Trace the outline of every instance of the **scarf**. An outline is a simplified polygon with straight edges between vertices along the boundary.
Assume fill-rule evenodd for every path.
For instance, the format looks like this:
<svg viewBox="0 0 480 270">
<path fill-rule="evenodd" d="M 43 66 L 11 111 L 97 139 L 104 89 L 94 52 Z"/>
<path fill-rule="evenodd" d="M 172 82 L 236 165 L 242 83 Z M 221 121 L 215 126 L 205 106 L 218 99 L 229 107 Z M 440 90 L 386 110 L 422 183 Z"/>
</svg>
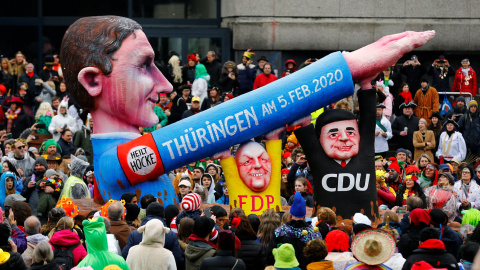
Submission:
<svg viewBox="0 0 480 270">
<path fill-rule="evenodd" d="M 428 83 L 427 85 L 424 89 L 423 86 L 421 89 L 424 94 L 425 95 L 430 86 L 429 85 Z"/>
<path fill-rule="evenodd" d="M 30 73 L 26 73 L 31 79 L 34 75 L 34 72 L 28 72 Z"/>
<path fill-rule="evenodd" d="M 380 120 L 376 119 L 376 125 L 384 132 L 385 132 L 388 130 L 382 125 Z"/>
<path fill-rule="evenodd" d="M 448 130 L 447 133 L 443 142 L 442 148 L 445 154 L 448 154 L 450 150 L 453 137 L 453 134 L 449 134 Z M 445 146 L 447 139 L 448 135 L 449 137 L 449 142 L 447 148 Z M 452 133 L 454 132 L 453 130 Z"/>
<path fill-rule="evenodd" d="M 470 184 L 467 184 L 463 183 L 463 180 L 462 183 L 463 191 L 465 195 L 466 198 L 468 198 L 468 195 Z"/>
<path fill-rule="evenodd" d="M 16 119 L 17 119 L 18 115 L 21 111 L 21 108 L 19 108 L 15 111 L 14 111 L 10 109 L 9 108 L 5 114 L 5 115 L 7 119 L 7 133 L 11 133 L 11 129 L 13 125 L 13 120 Z"/>
<path fill-rule="evenodd" d="M 403 200 L 402 205 L 406 205 L 406 201 L 409 197 L 417 195 L 416 194 L 416 192 L 407 188 L 404 193 L 403 196 Z"/>
<path fill-rule="evenodd" d="M 470 68 L 469 67 L 465 69 L 463 67 L 462 69 L 462 73 L 463 73 L 465 77 L 466 77 L 470 76 L 468 75 Z"/>
<path fill-rule="evenodd" d="M 409 92 L 405 91 L 402 91 L 399 95 L 403 97 L 405 104 L 407 104 L 413 100 L 411 93 L 412 92 L 407 91 Z"/>
</svg>

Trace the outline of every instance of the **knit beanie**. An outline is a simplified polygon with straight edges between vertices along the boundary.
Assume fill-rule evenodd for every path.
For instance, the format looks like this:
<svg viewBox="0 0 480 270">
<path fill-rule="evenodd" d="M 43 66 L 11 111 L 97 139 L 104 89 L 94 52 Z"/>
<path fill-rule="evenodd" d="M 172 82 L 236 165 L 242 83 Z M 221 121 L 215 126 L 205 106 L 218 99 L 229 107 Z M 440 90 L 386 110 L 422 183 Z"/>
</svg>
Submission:
<svg viewBox="0 0 480 270">
<path fill-rule="evenodd" d="M 429 225 L 431 220 L 431 218 L 429 214 L 423 209 L 417 208 L 418 209 L 414 209 L 410 214 L 410 217 L 412 224 L 416 225 L 420 225 L 421 221 L 422 222 L 427 225 Z"/>
<path fill-rule="evenodd" d="M 136 220 L 140 212 L 140 207 L 139 209 L 138 205 L 130 203 L 124 204 L 127 211 L 126 213 L 125 220 L 129 221 L 133 221 Z"/>
<path fill-rule="evenodd" d="M 217 244 L 218 249 L 228 251 L 234 251 L 235 247 L 235 234 L 230 230 L 221 230 L 218 235 L 218 239 Z"/>
<path fill-rule="evenodd" d="M 469 107 L 472 106 L 478 107 L 478 105 L 477 101 L 473 100 L 472 99 L 469 103 Z"/>
<path fill-rule="evenodd" d="M 425 227 L 427 228 L 422 229 L 419 234 L 419 240 L 422 242 L 424 242 L 430 239 L 439 239 L 440 235 L 440 234 L 436 229 L 429 227 Z"/>
<path fill-rule="evenodd" d="M 199 194 L 195 193 L 189 193 L 182 199 L 181 206 L 182 210 L 189 212 L 196 211 L 200 209 L 201 205 L 201 198 Z"/>
<path fill-rule="evenodd" d="M 57 174 L 57 173 L 56 171 L 52 169 L 48 169 L 45 174 L 46 177 L 49 178 L 53 175 Z"/>
<path fill-rule="evenodd" d="M 306 213 L 306 205 L 305 201 L 302 196 L 300 192 L 296 192 L 295 195 L 293 203 L 291 206 L 290 210 L 290 214 L 295 217 L 300 218 L 305 217 Z M 183 205 L 183 200 L 182 203 Z"/>
<path fill-rule="evenodd" d="M 44 157 L 38 157 L 35 162 L 35 166 L 36 164 L 40 164 L 43 165 L 47 170 L 48 166 L 46 160 Z"/>
<path fill-rule="evenodd" d="M 146 210 L 146 215 L 149 216 L 154 216 L 163 218 L 165 215 L 165 213 L 164 206 L 158 202 L 153 202 L 149 204 Z"/>
</svg>

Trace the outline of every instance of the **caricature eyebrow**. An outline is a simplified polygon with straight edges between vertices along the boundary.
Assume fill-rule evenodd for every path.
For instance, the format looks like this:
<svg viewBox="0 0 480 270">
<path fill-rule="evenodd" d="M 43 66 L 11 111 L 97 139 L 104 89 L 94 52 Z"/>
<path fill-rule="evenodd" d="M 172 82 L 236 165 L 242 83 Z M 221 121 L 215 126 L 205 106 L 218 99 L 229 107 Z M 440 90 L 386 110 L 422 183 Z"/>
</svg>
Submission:
<svg viewBox="0 0 480 270">
<path fill-rule="evenodd" d="M 331 129 L 326 133 L 337 132 L 339 131 L 338 128 L 332 128 L 334 129 Z"/>
<path fill-rule="evenodd" d="M 347 127 L 346 130 L 351 130 L 355 131 L 355 128 L 353 127 Z"/>
</svg>

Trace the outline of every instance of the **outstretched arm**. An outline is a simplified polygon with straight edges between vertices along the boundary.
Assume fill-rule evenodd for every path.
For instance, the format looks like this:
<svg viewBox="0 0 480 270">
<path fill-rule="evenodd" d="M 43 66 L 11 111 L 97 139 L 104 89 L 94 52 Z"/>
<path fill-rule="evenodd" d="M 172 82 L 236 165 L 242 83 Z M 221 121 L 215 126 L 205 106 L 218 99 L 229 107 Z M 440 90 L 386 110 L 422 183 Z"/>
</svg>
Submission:
<svg viewBox="0 0 480 270">
<path fill-rule="evenodd" d="M 344 53 L 344 57 L 346 60 L 354 81 L 359 81 L 363 89 L 370 89 L 371 87 L 370 82 L 382 71 L 390 67 L 400 59 L 405 54 L 416 48 L 423 46 L 433 38 L 436 32 L 432 30 L 431 31 L 419 32 L 407 31 L 402 33 L 386 36 L 371 44 L 349 53 Z"/>
</svg>

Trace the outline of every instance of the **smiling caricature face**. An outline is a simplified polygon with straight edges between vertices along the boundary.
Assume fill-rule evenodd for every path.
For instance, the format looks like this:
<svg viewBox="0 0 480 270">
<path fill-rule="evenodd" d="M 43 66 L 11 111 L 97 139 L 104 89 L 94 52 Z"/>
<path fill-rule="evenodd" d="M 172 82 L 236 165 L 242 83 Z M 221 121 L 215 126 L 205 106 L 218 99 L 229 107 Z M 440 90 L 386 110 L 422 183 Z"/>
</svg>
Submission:
<svg viewBox="0 0 480 270">
<path fill-rule="evenodd" d="M 115 117 L 137 126 L 151 126 L 158 123 L 158 118 L 153 109 L 158 99 L 159 92 L 172 92 L 172 86 L 153 63 L 154 59 L 154 52 L 148 40 L 143 31 L 137 30 L 122 42 L 122 44 L 118 51 L 113 54 L 113 68 L 111 74 L 105 78 L 101 95 L 97 98 L 96 104 L 101 104 L 105 111 Z"/>
<path fill-rule="evenodd" d="M 240 177 L 247 187 L 256 192 L 260 192 L 266 189 L 270 183 L 271 171 L 272 166 L 270 158 L 267 153 L 265 149 L 259 144 L 254 142 L 250 142 L 241 146 L 238 150 L 235 157 L 236 162 Z"/>
<path fill-rule="evenodd" d="M 358 154 L 359 149 L 360 135 L 358 129 L 358 125 L 356 120 L 345 120 L 329 123 L 322 127 L 320 137 L 320 143 L 328 157 L 339 160 L 346 160 Z"/>
</svg>

